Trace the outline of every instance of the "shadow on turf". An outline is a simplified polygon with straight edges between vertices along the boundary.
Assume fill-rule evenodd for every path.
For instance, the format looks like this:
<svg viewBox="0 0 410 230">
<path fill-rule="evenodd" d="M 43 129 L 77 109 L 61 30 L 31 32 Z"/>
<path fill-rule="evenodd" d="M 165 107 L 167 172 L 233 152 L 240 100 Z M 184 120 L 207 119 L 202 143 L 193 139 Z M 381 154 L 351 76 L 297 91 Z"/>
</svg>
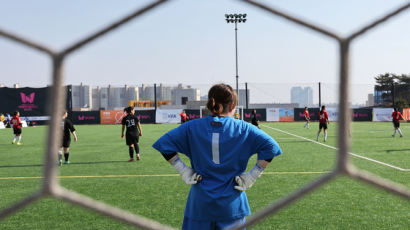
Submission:
<svg viewBox="0 0 410 230">
<path fill-rule="evenodd" d="M 98 162 L 77 162 L 71 163 L 70 161 L 70 165 L 75 165 L 92 164 L 98 164 L 115 163 L 128 163 L 128 161 L 100 161 Z M 0 168 L 10 168 L 27 167 L 40 167 L 45 166 L 42 164 L 35 164 L 31 165 L 0 165 Z"/>
<path fill-rule="evenodd" d="M 388 153 L 394 152 L 405 151 L 410 151 L 410 149 L 390 149 L 385 151 Z"/>
</svg>

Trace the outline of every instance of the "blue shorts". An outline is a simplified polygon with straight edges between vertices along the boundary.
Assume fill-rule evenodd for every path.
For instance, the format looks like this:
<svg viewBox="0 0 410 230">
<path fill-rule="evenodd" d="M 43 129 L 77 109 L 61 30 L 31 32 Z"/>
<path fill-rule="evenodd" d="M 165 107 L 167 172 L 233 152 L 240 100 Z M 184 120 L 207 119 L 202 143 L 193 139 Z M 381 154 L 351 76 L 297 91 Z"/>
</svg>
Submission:
<svg viewBox="0 0 410 230">
<path fill-rule="evenodd" d="M 221 230 L 228 227 L 229 226 L 246 222 L 246 217 L 244 217 L 239 219 L 228 221 L 203 221 L 193 220 L 186 217 L 184 217 L 182 228 L 182 230 Z M 246 229 L 245 227 L 244 230 Z"/>
</svg>

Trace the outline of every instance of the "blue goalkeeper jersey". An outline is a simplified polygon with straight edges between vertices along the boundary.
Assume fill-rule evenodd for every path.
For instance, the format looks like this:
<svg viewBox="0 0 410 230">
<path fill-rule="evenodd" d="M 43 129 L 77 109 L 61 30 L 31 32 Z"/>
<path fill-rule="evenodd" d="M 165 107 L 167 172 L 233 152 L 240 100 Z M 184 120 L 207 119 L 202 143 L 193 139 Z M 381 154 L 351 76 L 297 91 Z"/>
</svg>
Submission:
<svg viewBox="0 0 410 230">
<path fill-rule="evenodd" d="M 187 201 L 185 212 L 185 217 L 197 220 L 220 221 L 228 221 L 244 217 L 250 215 L 250 209 L 245 192 L 233 189 L 237 185 L 234 178 L 242 174 L 246 169 L 250 157 L 257 152 L 259 160 L 263 160 L 270 159 L 282 153 L 280 148 L 276 141 L 264 132 L 247 122 L 229 117 L 218 117 L 208 116 L 201 119 L 193 120 L 183 124 L 167 133 L 155 142 L 153 147 L 163 154 L 181 153 L 186 155 L 190 160 L 192 169 L 202 176 L 202 180 L 191 187 Z"/>
</svg>

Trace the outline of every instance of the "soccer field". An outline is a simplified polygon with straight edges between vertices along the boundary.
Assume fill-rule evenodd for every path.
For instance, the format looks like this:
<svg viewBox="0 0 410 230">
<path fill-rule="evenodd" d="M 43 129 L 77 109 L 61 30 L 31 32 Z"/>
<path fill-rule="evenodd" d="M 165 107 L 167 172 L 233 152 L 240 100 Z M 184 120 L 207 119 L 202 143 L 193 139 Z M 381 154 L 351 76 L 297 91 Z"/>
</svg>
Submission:
<svg viewBox="0 0 410 230">
<path fill-rule="evenodd" d="M 79 142 L 72 142 L 70 150 L 70 164 L 60 166 L 60 182 L 64 187 L 139 215 L 147 217 L 176 228 L 181 228 L 185 204 L 189 188 L 157 151 L 150 147 L 160 136 L 177 125 L 157 125 L 142 125 L 143 136 L 140 140 L 141 161 L 128 162 L 128 148 L 120 137 L 121 129 L 120 125 L 76 125 Z M 252 229 L 410 229 L 410 202 L 404 199 L 358 181 L 343 176 L 329 183 L 265 220 Z M 329 127 L 328 141 L 324 143 L 322 134 L 319 143 L 315 142 L 318 124 L 313 122 L 310 129 L 303 128 L 304 123 L 262 123 L 262 129 L 276 139 L 285 154 L 274 159 L 261 177 L 247 193 L 252 212 L 256 212 L 265 206 L 322 176 L 334 168 L 336 156 L 336 123 L 331 123 Z M 410 188 L 410 123 L 401 123 L 404 138 L 392 138 L 393 128 L 391 123 L 356 122 L 352 124 L 352 137 L 351 160 L 357 167 Z M 46 127 L 30 127 L 23 129 L 22 146 L 11 145 L 12 129 L 0 129 L 0 210 L 40 189 L 42 182 Z M 0 230 L 33 229 L 134 229 L 129 226 L 76 206 L 53 198 L 47 198 L 36 202 L 0 222 Z M 249 162 L 249 168 L 254 165 L 257 158 L 253 157 Z"/>
</svg>

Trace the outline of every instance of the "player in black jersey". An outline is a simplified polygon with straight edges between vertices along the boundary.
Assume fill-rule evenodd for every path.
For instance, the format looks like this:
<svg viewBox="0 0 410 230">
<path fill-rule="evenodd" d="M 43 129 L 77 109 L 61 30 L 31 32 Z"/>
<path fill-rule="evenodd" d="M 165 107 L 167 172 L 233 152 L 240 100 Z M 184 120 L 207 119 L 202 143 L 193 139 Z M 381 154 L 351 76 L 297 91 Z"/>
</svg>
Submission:
<svg viewBox="0 0 410 230">
<path fill-rule="evenodd" d="M 124 138 L 124 131 L 126 126 L 126 143 L 129 147 L 129 153 L 130 157 L 129 162 L 135 161 L 134 160 L 134 155 L 133 157 L 134 149 L 135 148 L 136 155 L 136 159 L 140 161 L 139 147 L 138 143 L 139 139 L 139 136 L 142 136 L 142 131 L 140 123 L 138 117 L 134 115 L 135 113 L 134 108 L 132 107 L 127 107 L 123 110 L 128 114 L 122 120 L 122 125 L 121 138 Z"/>
<path fill-rule="evenodd" d="M 74 141 L 77 141 L 78 137 L 77 139 L 76 131 L 72 122 L 72 121 L 67 118 L 68 114 L 67 111 L 64 111 L 62 124 L 63 130 L 63 136 L 62 149 L 59 151 L 58 156 L 59 160 L 58 162 L 60 166 L 62 163 L 62 150 L 64 150 L 64 157 L 65 159 L 64 164 L 69 164 L 69 160 L 68 162 L 69 156 L 69 149 L 71 141 L 71 136 L 70 132 L 72 133 L 74 137 Z"/>
</svg>

